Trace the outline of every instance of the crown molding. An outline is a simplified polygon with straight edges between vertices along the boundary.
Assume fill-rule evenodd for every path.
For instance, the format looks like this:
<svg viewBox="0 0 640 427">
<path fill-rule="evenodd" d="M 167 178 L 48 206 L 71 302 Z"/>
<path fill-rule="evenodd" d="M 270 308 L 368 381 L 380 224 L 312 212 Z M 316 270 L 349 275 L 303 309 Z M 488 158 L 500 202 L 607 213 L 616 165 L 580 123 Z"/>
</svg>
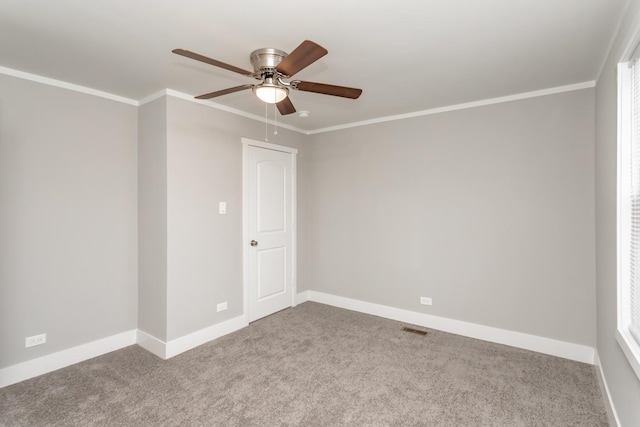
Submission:
<svg viewBox="0 0 640 427">
<path fill-rule="evenodd" d="M 592 80 L 580 83 L 488 99 L 407 113 L 403 114 L 388 116 L 367 120 L 311 130 L 306 130 L 283 123 L 277 123 L 273 120 L 267 119 L 267 123 L 305 135 L 311 135 L 364 126 L 392 121 L 401 120 L 484 106 L 567 92 L 596 87 L 596 81 Z M 135 106 L 140 106 L 164 96 L 169 96 L 185 100 L 264 123 L 266 118 L 207 100 L 199 100 L 190 95 L 171 89 L 164 89 L 140 100 L 136 100 L 78 85 L 0 66 L 0 74 L 16 77 L 112 100 Z"/>
<path fill-rule="evenodd" d="M 308 132 L 309 135 L 317 134 L 386 122 L 406 119 L 460 110 L 491 105 L 537 97 L 591 88 L 595 87 L 596 83 L 594 80 L 575 84 L 562 86 L 541 90 L 517 94 L 494 98 L 466 103 L 430 109 L 404 114 L 383 117 L 367 120 L 313 130 Z"/>
<path fill-rule="evenodd" d="M 135 106 L 139 106 L 138 101 L 128 98 L 106 92 L 101 91 L 87 87 L 70 83 L 63 81 L 50 78 L 13 69 L 0 66 L 0 74 L 3 74 L 52 86 L 66 89 L 86 94 L 100 97 Z"/>
</svg>

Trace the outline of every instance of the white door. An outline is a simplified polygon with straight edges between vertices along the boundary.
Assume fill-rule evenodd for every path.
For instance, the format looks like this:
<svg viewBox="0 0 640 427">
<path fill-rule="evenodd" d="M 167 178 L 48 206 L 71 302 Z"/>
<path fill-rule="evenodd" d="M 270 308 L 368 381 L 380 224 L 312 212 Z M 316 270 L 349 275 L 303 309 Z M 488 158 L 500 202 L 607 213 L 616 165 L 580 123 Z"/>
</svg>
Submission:
<svg viewBox="0 0 640 427">
<path fill-rule="evenodd" d="M 243 140 L 244 148 L 245 232 L 245 288 L 247 321 L 251 322 L 288 307 L 294 305 L 295 277 L 295 223 L 294 191 L 295 187 L 295 150 L 264 143 L 257 145 L 255 141 Z"/>
</svg>

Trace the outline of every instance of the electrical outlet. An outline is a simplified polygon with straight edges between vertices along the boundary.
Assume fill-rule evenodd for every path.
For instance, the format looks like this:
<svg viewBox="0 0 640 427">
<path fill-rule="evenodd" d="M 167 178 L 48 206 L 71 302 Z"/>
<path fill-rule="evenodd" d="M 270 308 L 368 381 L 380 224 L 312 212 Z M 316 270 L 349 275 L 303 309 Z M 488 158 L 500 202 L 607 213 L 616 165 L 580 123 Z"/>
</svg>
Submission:
<svg viewBox="0 0 640 427">
<path fill-rule="evenodd" d="M 227 310 L 228 306 L 227 307 L 227 302 L 225 302 L 217 304 L 217 312 L 221 312 L 222 311 Z"/>
<path fill-rule="evenodd" d="M 420 297 L 420 303 L 423 305 L 432 305 L 432 298 L 426 297 Z"/>
<path fill-rule="evenodd" d="M 25 340 L 25 348 L 27 348 L 39 345 L 46 343 L 46 334 L 35 335 L 37 336 L 26 337 Z"/>
</svg>

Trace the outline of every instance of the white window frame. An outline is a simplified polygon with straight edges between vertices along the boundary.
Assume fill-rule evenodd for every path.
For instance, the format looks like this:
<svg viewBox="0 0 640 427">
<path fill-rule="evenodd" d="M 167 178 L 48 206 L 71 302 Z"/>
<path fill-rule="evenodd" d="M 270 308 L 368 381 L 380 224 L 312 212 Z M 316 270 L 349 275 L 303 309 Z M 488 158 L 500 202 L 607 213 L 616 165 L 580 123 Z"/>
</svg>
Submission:
<svg viewBox="0 0 640 427">
<path fill-rule="evenodd" d="M 626 56 L 626 61 L 618 64 L 618 143 L 617 166 L 617 320 L 616 339 L 623 351 L 637 376 L 640 380 L 640 341 L 630 333 L 631 315 L 630 268 L 630 252 L 631 230 L 630 212 L 631 206 L 629 196 L 630 190 L 632 135 L 632 114 L 633 96 L 632 92 L 633 60 L 638 58 L 636 50 Z"/>
</svg>

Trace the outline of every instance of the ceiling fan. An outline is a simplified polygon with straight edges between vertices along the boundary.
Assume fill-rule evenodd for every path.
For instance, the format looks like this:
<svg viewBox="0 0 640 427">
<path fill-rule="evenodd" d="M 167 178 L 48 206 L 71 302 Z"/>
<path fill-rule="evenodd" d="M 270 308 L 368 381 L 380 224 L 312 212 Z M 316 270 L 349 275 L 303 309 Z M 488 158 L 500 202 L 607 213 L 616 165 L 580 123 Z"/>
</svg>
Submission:
<svg viewBox="0 0 640 427">
<path fill-rule="evenodd" d="M 201 95 L 194 98 L 199 99 L 210 99 L 215 97 L 240 91 L 251 88 L 256 96 L 264 102 L 275 104 L 282 115 L 293 114 L 296 110 L 288 96 L 290 89 L 354 99 L 358 98 L 362 93 L 361 89 L 297 80 L 287 81 L 293 76 L 328 53 L 326 49 L 312 41 L 306 40 L 289 54 L 278 49 L 266 48 L 254 50 L 249 57 L 255 71 L 246 70 L 184 49 L 173 49 L 173 53 L 203 62 L 259 80 L 259 84 L 246 84 Z"/>
</svg>

